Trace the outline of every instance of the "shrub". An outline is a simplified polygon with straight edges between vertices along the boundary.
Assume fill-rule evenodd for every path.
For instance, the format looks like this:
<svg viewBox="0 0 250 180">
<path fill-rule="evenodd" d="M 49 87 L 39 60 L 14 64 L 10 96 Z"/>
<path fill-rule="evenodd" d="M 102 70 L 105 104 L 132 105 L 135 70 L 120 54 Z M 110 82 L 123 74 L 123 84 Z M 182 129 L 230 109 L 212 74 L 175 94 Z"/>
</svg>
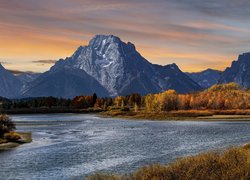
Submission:
<svg viewBox="0 0 250 180">
<path fill-rule="evenodd" d="M 132 175 L 132 179 L 145 179 L 143 180 L 156 179 L 200 179 L 247 179 L 250 172 L 250 164 L 247 162 L 248 158 L 247 151 L 242 148 L 234 148 L 224 152 L 223 154 L 219 153 L 208 153 L 202 154 L 197 156 L 184 158 L 175 162 L 169 166 L 165 166 L 155 165 L 147 167 L 142 168 L 137 171 Z"/>
<path fill-rule="evenodd" d="M 9 116 L 5 115 L 0 115 L 0 137 L 3 137 L 4 134 L 14 130 L 16 129 L 15 125 Z"/>
<path fill-rule="evenodd" d="M 245 145 L 242 147 L 247 150 L 250 150 L 250 143 L 249 143 Z"/>
<path fill-rule="evenodd" d="M 114 180 L 112 179 L 143 180 L 152 180 L 150 179 L 159 180 L 173 180 L 180 179 L 178 180 L 195 179 L 213 180 L 227 179 L 249 179 L 250 169 L 250 162 L 248 162 L 249 145 L 242 148 L 234 148 L 227 150 L 223 153 L 217 152 L 204 153 L 196 156 L 183 158 L 167 166 L 157 164 L 149 166 L 143 167 L 128 176 L 122 176 L 102 175 L 98 174 L 93 176 L 91 180 L 100 180 L 107 179 Z"/>
<path fill-rule="evenodd" d="M 4 135 L 4 139 L 5 139 L 11 142 L 15 142 L 19 140 L 20 139 L 21 139 L 20 135 L 15 132 L 10 132 L 5 134 Z"/>
<path fill-rule="evenodd" d="M 5 143 L 9 142 L 5 139 L 0 139 L 0 144 Z"/>
</svg>

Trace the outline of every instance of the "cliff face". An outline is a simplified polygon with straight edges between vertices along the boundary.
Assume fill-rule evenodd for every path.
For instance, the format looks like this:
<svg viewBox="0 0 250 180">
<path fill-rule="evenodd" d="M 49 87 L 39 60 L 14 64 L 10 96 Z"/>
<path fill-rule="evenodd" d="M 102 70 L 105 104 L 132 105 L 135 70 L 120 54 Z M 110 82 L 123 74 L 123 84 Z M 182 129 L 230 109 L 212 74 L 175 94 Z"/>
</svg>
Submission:
<svg viewBox="0 0 250 180">
<path fill-rule="evenodd" d="M 219 83 L 223 83 L 234 82 L 238 83 L 239 85 L 246 88 L 250 88 L 250 53 L 246 53 L 239 55 L 239 56 L 237 61 L 233 61 L 231 67 L 229 67 L 223 72 L 219 81 Z"/>
<path fill-rule="evenodd" d="M 0 64 L 0 96 L 8 98 L 15 98 L 19 97 L 20 93 L 20 88 L 21 90 L 22 85 L 21 81 L 15 76 L 7 70 Z"/>
<path fill-rule="evenodd" d="M 71 57 L 56 63 L 51 69 L 53 72 L 53 70 L 68 66 L 83 70 L 88 74 L 94 78 L 108 91 L 110 96 L 125 95 L 133 93 L 147 94 L 160 92 L 169 89 L 174 89 L 177 91 L 182 93 L 200 90 L 201 87 L 180 70 L 177 65 L 174 64 L 165 66 L 156 65 L 152 64 L 140 55 L 136 50 L 135 46 L 131 42 L 126 43 L 121 41 L 118 37 L 111 35 L 97 35 L 90 41 L 88 46 L 80 47 L 77 50 Z"/>
<path fill-rule="evenodd" d="M 79 95 L 88 95 L 96 93 L 100 96 L 111 96 L 126 95 L 134 93 L 138 93 L 142 95 L 161 92 L 169 89 L 173 89 L 180 93 L 185 93 L 197 91 L 202 89 L 199 85 L 188 76 L 180 70 L 176 64 L 172 64 L 164 66 L 153 64 L 143 58 L 132 43 L 125 43 L 118 37 L 111 35 L 96 35 L 89 43 L 87 46 L 81 46 L 76 50 L 72 56 L 65 59 L 61 59 L 52 66 L 49 71 L 36 76 L 26 75 L 19 77 L 19 79 L 11 74 L 8 74 L 9 78 L 4 79 L 1 84 L 6 84 L 7 79 L 13 79 L 8 83 L 14 85 L 2 85 L 7 87 L 10 86 L 14 88 L 8 88 L 17 90 L 6 95 L 6 90 L 1 91 L 0 96 L 10 97 L 9 95 L 14 94 L 19 97 L 30 97 L 51 96 L 69 98 Z M 6 75 L 2 77 L 8 77 Z"/>
</svg>

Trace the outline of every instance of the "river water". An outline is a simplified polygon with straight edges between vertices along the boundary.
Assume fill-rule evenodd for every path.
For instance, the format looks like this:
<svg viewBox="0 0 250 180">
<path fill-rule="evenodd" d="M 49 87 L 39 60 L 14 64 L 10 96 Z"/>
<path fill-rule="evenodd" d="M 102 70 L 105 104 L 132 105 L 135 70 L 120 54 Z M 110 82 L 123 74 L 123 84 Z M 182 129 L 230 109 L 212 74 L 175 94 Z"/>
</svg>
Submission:
<svg viewBox="0 0 250 180">
<path fill-rule="evenodd" d="M 12 118 L 17 124 L 17 131 L 32 132 L 33 139 L 32 143 L 22 145 L 17 148 L 7 151 L 0 152 L 0 179 L 8 180 L 21 179 L 37 180 L 42 179 L 48 180 L 76 179 L 84 179 L 86 176 L 95 172 L 103 172 L 128 173 L 144 165 L 148 165 L 154 163 L 159 163 L 166 164 L 180 157 L 197 154 L 198 153 L 227 147 L 237 145 L 241 145 L 250 141 L 250 122 L 226 122 L 168 121 L 136 121 L 106 118 L 100 118 L 96 115 L 68 114 L 45 114 L 41 115 L 13 115 Z"/>
</svg>

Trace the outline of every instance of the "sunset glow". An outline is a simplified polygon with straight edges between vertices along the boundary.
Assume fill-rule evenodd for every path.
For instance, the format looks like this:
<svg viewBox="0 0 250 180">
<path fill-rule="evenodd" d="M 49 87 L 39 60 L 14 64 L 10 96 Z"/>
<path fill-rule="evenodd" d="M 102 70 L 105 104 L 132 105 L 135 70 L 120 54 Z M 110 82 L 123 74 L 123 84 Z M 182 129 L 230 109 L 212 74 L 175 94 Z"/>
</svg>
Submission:
<svg viewBox="0 0 250 180">
<path fill-rule="evenodd" d="M 81 45 L 87 45 L 89 40 L 96 34 L 113 34 L 120 37 L 124 41 L 134 43 L 138 51 L 150 62 L 164 65 L 172 63 L 176 63 L 183 71 L 200 71 L 209 68 L 223 70 L 231 64 L 232 60 L 237 59 L 237 55 L 241 53 L 250 51 L 250 45 L 249 41 L 250 29 L 249 17 L 250 13 L 249 8 L 250 2 L 246 0 L 232 0 L 229 4 L 227 0 L 216 1 L 214 0 L 205 2 L 197 0 L 182 0 L 178 1 L 174 0 L 161 0 L 157 1 L 149 0 L 136 0 L 132 1 L 112 0 L 45 0 L 41 1 L 31 0 L 0 0 L 0 62 L 7 68 L 13 70 L 43 72 L 49 69 L 57 59 L 73 55 L 71 54 Z"/>
</svg>

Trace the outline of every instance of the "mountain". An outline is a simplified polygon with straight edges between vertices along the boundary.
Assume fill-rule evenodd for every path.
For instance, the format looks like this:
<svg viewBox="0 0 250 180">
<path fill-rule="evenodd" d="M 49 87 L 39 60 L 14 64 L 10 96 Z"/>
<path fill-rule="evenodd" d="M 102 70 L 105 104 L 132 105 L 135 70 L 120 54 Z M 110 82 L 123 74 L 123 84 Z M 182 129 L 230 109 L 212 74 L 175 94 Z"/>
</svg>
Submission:
<svg viewBox="0 0 250 180">
<path fill-rule="evenodd" d="M 65 67 L 60 69 L 52 71 L 48 71 L 44 73 L 32 82 L 28 83 L 26 88 L 22 90 L 22 97 L 41 97 L 52 96 L 57 97 L 72 98 L 79 95 L 93 95 L 95 92 L 99 97 L 104 97 L 108 96 L 108 92 L 92 77 L 82 70 L 68 67 Z"/>
<path fill-rule="evenodd" d="M 110 96 L 125 95 L 133 93 L 139 93 L 143 95 L 150 93 L 155 93 L 170 89 L 174 89 L 180 93 L 184 93 L 193 91 L 197 91 L 201 89 L 201 87 L 179 69 L 177 65 L 174 64 L 165 66 L 156 65 L 152 64 L 140 55 L 136 50 L 135 46 L 131 42 L 126 43 L 116 36 L 110 35 L 96 35 L 89 43 L 87 46 L 80 46 L 72 56 L 68 58 L 59 60 L 51 69 L 50 71 L 55 71 L 65 67 L 68 67 L 83 70 L 89 75 L 96 79 L 109 93 Z"/>
<path fill-rule="evenodd" d="M 23 83 L 27 83 L 33 81 L 41 75 L 41 73 L 36 73 L 26 72 L 28 73 L 24 72 L 26 73 L 22 73 L 15 76 Z"/>
<path fill-rule="evenodd" d="M 153 65 L 155 70 L 157 79 L 158 79 L 158 83 L 160 86 L 162 90 L 173 89 L 180 93 L 184 93 L 197 91 L 201 90 L 201 87 L 194 81 L 179 69 L 179 67 L 174 63 L 172 64 L 163 66 L 159 65 Z"/>
<path fill-rule="evenodd" d="M 11 98 L 16 97 L 32 97 L 51 96 L 69 98 L 79 95 L 91 95 L 96 92 L 98 96 L 105 97 L 110 96 L 127 95 L 133 93 L 139 93 L 143 95 L 151 93 L 156 93 L 170 89 L 174 89 L 180 93 L 184 93 L 198 91 L 202 89 L 199 85 L 179 69 L 176 64 L 172 64 L 164 66 L 153 64 L 148 61 L 138 53 L 135 47 L 131 42 L 126 43 L 116 36 L 110 35 L 96 35 L 87 46 L 80 46 L 71 57 L 57 61 L 47 72 L 41 74 L 25 73 L 16 76 L 5 70 L 1 65 L 0 70 L 0 96 Z"/>
<path fill-rule="evenodd" d="M 235 82 L 239 84 L 241 86 L 246 88 L 250 88 L 250 52 L 248 53 L 240 54 L 237 61 L 233 61 L 231 67 L 225 68 L 227 69 L 223 72 L 219 81 L 220 83 L 224 83 Z"/>
<path fill-rule="evenodd" d="M 19 92 L 22 86 L 22 84 L 20 80 L 7 70 L 0 64 L 0 96 L 8 98 L 15 98 L 19 96 Z"/>
<path fill-rule="evenodd" d="M 209 69 L 199 72 L 191 73 L 185 73 L 196 82 L 202 87 L 205 89 L 209 88 L 210 87 L 215 84 L 217 84 L 221 76 L 222 72 L 217 70 Z"/>
</svg>

